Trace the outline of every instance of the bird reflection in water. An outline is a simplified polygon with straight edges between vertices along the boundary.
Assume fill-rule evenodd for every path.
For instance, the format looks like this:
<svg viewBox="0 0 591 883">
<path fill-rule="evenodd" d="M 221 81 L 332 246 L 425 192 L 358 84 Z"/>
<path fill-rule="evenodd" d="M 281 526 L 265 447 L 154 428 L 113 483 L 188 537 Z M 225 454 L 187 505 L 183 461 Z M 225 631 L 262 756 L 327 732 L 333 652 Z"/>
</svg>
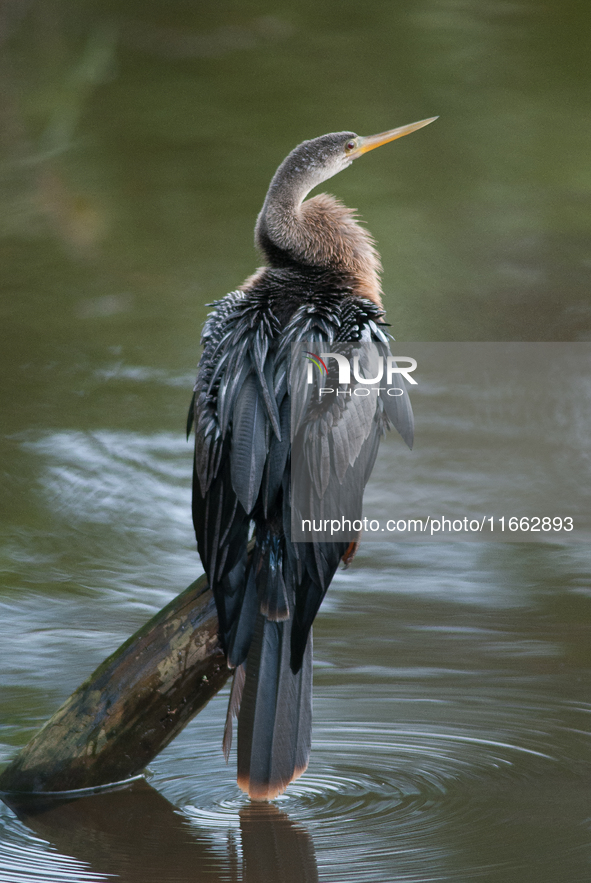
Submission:
<svg viewBox="0 0 591 883">
<path fill-rule="evenodd" d="M 50 842 L 62 855 L 75 857 L 97 874 L 114 875 L 124 883 L 159 883 L 163 881 L 181 883 L 199 881 L 233 883 L 314 883 L 318 878 L 314 847 L 308 831 L 290 821 L 288 815 L 269 803 L 246 806 L 239 812 L 241 851 L 237 847 L 229 830 L 226 854 L 219 848 L 219 841 L 187 818 L 144 780 L 126 788 L 76 799 L 54 799 L 36 796 L 19 799 L 14 795 L 4 798 L 22 823 L 41 838 Z M 41 852 L 36 864 L 40 883 L 44 880 Z"/>
</svg>

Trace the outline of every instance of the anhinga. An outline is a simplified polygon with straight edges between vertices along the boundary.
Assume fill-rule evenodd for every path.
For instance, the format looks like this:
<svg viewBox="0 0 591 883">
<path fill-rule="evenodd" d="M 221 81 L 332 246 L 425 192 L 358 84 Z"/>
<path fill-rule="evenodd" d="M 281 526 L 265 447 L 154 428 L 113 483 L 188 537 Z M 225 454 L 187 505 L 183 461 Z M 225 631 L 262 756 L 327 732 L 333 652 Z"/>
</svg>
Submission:
<svg viewBox="0 0 591 883">
<path fill-rule="evenodd" d="M 196 431 L 192 510 L 198 548 L 217 605 L 220 635 L 229 666 L 235 668 L 224 741 L 226 758 L 230 747 L 233 715 L 238 717 L 238 785 L 254 799 L 272 799 L 307 768 L 311 739 L 312 623 L 340 560 L 352 557 L 355 547 L 346 542 L 292 542 L 290 523 L 290 399 L 289 362 L 292 343 L 315 341 L 327 348 L 340 341 L 372 341 L 389 346 L 382 316 L 379 257 L 370 234 L 356 222 L 354 212 L 324 193 L 304 201 L 309 192 L 369 150 L 410 133 L 433 121 L 428 119 L 373 136 L 361 137 L 351 132 L 332 133 L 302 143 L 289 154 L 275 173 L 256 224 L 255 241 L 267 262 L 236 291 L 215 303 L 202 334 L 203 347 L 190 416 Z M 354 461 L 346 468 L 362 470 L 365 485 L 382 432 L 393 422 L 410 445 L 412 441 L 412 412 L 407 412 L 405 426 L 378 396 L 364 431 L 372 450 L 369 464 Z M 332 443 L 346 445 L 348 407 L 341 407 L 340 416 L 332 408 L 328 423 L 341 425 Z"/>
</svg>

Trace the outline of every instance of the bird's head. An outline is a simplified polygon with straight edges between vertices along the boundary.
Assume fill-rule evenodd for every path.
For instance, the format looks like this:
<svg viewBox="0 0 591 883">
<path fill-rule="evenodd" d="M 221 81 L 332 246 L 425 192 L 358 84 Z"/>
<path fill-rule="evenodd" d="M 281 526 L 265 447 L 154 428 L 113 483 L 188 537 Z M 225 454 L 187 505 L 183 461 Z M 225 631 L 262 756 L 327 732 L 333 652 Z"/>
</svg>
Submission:
<svg viewBox="0 0 591 883">
<path fill-rule="evenodd" d="M 357 288 L 379 304 L 379 259 L 369 235 L 354 220 L 354 214 L 332 197 L 321 195 L 304 203 L 305 198 L 312 190 L 350 165 L 354 160 L 373 149 L 424 127 L 438 118 L 434 117 L 371 136 L 361 136 L 349 131 L 328 134 L 301 143 L 286 158 L 277 170 L 272 180 L 255 227 L 255 242 L 273 268 L 296 263 L 308 266 L 337 269 L 357 278 Z"/>
<path fill-rule="evenodd" d="M 354 160 L 373 149 L 411 133 L 433 122 L 438 117 L 434 117 L 371 136 L 360 136 L 353 132 L 341 132 L 328 134 L 302 143 L 291 152 L 278 170 L 276 177 L 283 179 L 299 180 L 305 187 L 306 193 L 349 166 Z"/>
</svg>

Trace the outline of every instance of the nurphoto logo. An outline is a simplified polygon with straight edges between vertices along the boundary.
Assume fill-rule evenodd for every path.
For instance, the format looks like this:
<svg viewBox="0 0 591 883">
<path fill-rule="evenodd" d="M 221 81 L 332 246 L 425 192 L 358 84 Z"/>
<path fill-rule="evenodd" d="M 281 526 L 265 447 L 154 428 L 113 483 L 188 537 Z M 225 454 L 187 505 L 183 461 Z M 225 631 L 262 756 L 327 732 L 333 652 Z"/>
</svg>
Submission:
<svg viewBox="0 0 591 883">
<path fill-rule="evenodd" d="M 314 366 L 319 371 L 322 378 L 328 378 L 329 372 L 327 361 L 332 358 L 338 363 L 338 387 L 319 387 L 318 393 L 320 397 L 330 394 L 364 397 L 370 395 L 373 390 L 379 395 L 383 392 L 392 397 L 404 396 L 405 389 L 393 385 L 395 375 L 402 376 L 410 385 L 417 385 L 417 380 L 411 376 L 417 367 L 417 362 L 414 358 L 388 355 L 385 360 L 382 355 L 374 357 L 376 375 L 373 377 L 361 376 L 360 358 L 357 354 L 351 358 L 339 352 L 324 352 L 317 354 L 306 350 L 304 356 L 308 362 L 307 371 L 307 385 L 314 385 Z M 386 386 L 378 386 L 384 378 L 384 366 L 386 374 Z M 352 373 L 357 385 L 352 386 L 351 379 Z M 406 367 L 399 366 L 401 362 L 406 363 Z"/>
</svg>

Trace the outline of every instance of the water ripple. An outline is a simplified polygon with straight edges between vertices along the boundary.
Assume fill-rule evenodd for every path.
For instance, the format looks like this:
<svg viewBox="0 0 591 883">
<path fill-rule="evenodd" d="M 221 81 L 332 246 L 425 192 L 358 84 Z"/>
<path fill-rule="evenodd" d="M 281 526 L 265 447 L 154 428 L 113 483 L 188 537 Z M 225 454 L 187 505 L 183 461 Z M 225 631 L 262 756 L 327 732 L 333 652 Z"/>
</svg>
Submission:
<svg viewBox="0 0 591 883">
<path fill-rule="evenodd" d="M 307 773 L 274 802 L 294 821 L 305 826 L 313 836 L 323 880 L 390 880 L 394 866 L 401 879 L 414 879 L 419 854 L 425 880 L 438 879 L 436 869 L 454 853 L 456 868 L 461 862 L 456 853 L 469 853 L 476 841 L 492 867 L 508 862 L 502 844 L 524 825 L 523 803 L 534 827 L 549 791 L 554 803 L 574 799 L 582 765 L 591 770 L 591 737 L 585 726 L 591 708 L 566 701 L 549 710 L 523 691 L 520 703 L 487 696 L 471 710 L 466 724 L 466 697 L 448 697 L 443 706 L 457 724 L 430 723 L 420 726 L 359 722 L 323 722 L 316 725 L 311 763 Z M 210 767 L 201 773 L 199 758 L 193 755 L 193 773 L 161 782 L 165 792 L 172 792 L 189 817 L 200 826 L 219 828 L 237 826 L 238 811 L 248 803 L 233 783 L 233 768 L 212 760 L 207 737 L 196 751 Z M 176 756 L 182 767 L 189 759 Z M 570 716 L 570 727 L 559 720 Z"/>
<path fill-rule="evenodd" d="M 0 809 L 0 830 L 3 836 L 0 845 L 0 883 L 104 883 L 109 877 L 92 871 L 87 864 L 74 858 L 57 853 L 47 842 L 31 834 L 25 826 Z"/>
<path fill-rule="evenodd" d="M 587 805 L 588 781 L 591 765 L 591 737 L 587 728 L 591 706 L 565 700 L 550 708 L 523 689 L 518 703 L 515 697 L 482 695 L 479 702 L 464 693 L 443 693 L 441 702 L 416 703 L 415 721 L 410 720 L 405 696 L 391 699 L 400 723 L 330 720 L 331 712 L 344 706 L 337 687 L 331 704 L 327 689 L 319 687 L 324 716 L 316 725 L 310 769 L 274 803 L 279 815 L 298 837 L 312 836 L 321 881 L 441 880 L 448 863 L 471 879 L 492 870 L 518 873 L 520 845 L 543 823 L 550 811 L 566 819 L 552 828 L 556 847 L 573 835 L 567 820 L 574 807 L 579 816 Z M 197 838 L 206 836 L 219 856 L 225 855 L 230 844 L 253 835 L 261 821 L 249 813 L 250 803 L 234 783 L 234 757 L 226 767 L 219 747 L 226 696 L 220 696 L 154 763 L 152 785 L 174 805 L 182 808 L 182 815 Z M 82 865 L 70 873 L 70 860 L 56 856 L 44 842 L 33 838 L 4 810 L 5 829 L 0 840 L 0 882 L 99 880 Z M 587 829 L 581 827 L 569 848 L 573 856 L 588 857 Z"/>
</svg>

